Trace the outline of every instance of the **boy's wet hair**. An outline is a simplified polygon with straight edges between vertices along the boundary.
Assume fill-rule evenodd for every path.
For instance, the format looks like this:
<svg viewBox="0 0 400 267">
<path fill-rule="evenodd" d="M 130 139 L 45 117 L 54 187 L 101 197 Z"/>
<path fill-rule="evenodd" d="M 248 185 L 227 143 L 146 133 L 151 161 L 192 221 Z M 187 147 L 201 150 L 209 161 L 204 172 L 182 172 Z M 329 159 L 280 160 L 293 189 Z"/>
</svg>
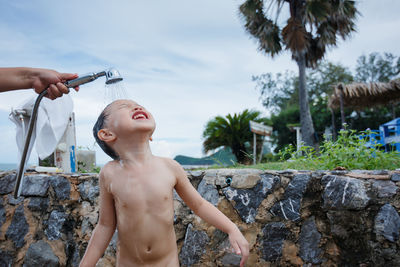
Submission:
<svg viewBox="0 0 400 267">
<path fill-rule="evenodd" d="M 110 147 L 102 140 L 98 137 L 98 132 L 102 129 L 104 128 L 106 118 L 108 114 L 107 115 L 107 110 L 110 105 L 108 105 L 101 113 L 98 118 L 93 128 L 93 135 L 97 143 L 107 155 L 109 155 L 112 159 L 116 160 L 120 159 L 119 158 L 115 151 Z"/>
</svg>

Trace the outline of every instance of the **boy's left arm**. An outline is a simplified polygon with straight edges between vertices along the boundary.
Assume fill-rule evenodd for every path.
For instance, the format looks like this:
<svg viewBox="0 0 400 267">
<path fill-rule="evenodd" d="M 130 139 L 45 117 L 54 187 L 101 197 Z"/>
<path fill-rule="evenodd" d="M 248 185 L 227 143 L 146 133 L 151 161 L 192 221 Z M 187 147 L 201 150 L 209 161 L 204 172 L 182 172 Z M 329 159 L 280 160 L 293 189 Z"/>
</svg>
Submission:
<svg viewBox="0 0 400 267">
<path fill-rule="evenodd" d="M 175 186 L 175 190 L 191 210 L 205 221 L 229 235 L 229 240 L 236 253 L 243 255 L 239 266 L 244 266 L 249 254 L 249 244 L 235 224 L 220 211 L 210 203 L 204 199 L 192 185 L 187 177 L 186 173 L 180 165 L 174 162 L 174 168 L 176 171 L 177 182 Z"/>
</svg>

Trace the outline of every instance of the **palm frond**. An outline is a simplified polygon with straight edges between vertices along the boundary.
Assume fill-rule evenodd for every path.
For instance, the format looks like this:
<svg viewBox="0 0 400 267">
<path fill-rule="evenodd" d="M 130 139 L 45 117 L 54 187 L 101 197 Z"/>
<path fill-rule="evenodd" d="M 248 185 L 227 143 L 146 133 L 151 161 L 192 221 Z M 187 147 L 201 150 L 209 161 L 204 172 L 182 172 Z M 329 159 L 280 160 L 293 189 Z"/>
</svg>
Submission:
<svg viewBox="0 0 400 267">
<path fill-rule="evenodd" d="M 309 48 L 310 44 L 309 36 L 308 35 L 304 27 L 301 22 L 294 18 L 290 18 L 288 21 L 287 25 L 282 29 L 282 36 L 285 43 L 288 49 L 289 48 L 292 52 L 293 53 L 300 53 L 305 51 Z"/>
<path fill-rule="evenodd" d="M 271 54 L 272 57 L 277 54 L 282 50 L 281 43 L 280 34 L 280 30 L 278 26 L 271 19 L 267 18 L 263 12 L 263 1 L 257 0 L 247 0 L 241 5 L 239 9 L 241 14 L 245 21 L 245 29 L 254 37 L 258 40 L 259 44 L 259 50 Z"/>
</svg>

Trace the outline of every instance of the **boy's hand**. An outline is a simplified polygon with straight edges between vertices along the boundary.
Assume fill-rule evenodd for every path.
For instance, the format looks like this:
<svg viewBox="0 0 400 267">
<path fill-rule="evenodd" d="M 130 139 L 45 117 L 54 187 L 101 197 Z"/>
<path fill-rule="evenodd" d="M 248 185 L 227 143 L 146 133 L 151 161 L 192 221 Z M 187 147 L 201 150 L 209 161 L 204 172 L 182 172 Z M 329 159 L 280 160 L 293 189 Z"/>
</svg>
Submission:
<svg viewBox="0 0 400 267">
<path fill-rule="evenodd" d="M 229 239 L 230 243 L 233 248 L 235 253 L 242 256 L 240 264 L 240 267 L 243 267 L 247 260 L 249 255 L 249 244 L 247 240 L 244 237 L 238 228 L 235 229 L 235 230 L 230 233 L 229 234 Z"/>
</svg>

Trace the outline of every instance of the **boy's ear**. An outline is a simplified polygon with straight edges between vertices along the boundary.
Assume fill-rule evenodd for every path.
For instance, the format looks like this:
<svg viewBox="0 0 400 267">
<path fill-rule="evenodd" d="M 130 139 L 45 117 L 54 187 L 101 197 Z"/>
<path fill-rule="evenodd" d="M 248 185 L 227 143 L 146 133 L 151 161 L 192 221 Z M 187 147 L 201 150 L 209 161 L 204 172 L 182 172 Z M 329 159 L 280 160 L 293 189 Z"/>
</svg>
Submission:
<svg viewBox="0 0 400 267">
<path fill-rule="evenodd" d="M 107 129 L 100 129 L 97 134 L 100 140 L 103 140 L 101 141 L 107 142 L 114 141 L 116 138 L 115 134 Z"/>
<path fill-rule="evenodd" d="M 153 141 L 153 138 L 151 136 L 149 140 L 152 141 Z"/>
</svg>

